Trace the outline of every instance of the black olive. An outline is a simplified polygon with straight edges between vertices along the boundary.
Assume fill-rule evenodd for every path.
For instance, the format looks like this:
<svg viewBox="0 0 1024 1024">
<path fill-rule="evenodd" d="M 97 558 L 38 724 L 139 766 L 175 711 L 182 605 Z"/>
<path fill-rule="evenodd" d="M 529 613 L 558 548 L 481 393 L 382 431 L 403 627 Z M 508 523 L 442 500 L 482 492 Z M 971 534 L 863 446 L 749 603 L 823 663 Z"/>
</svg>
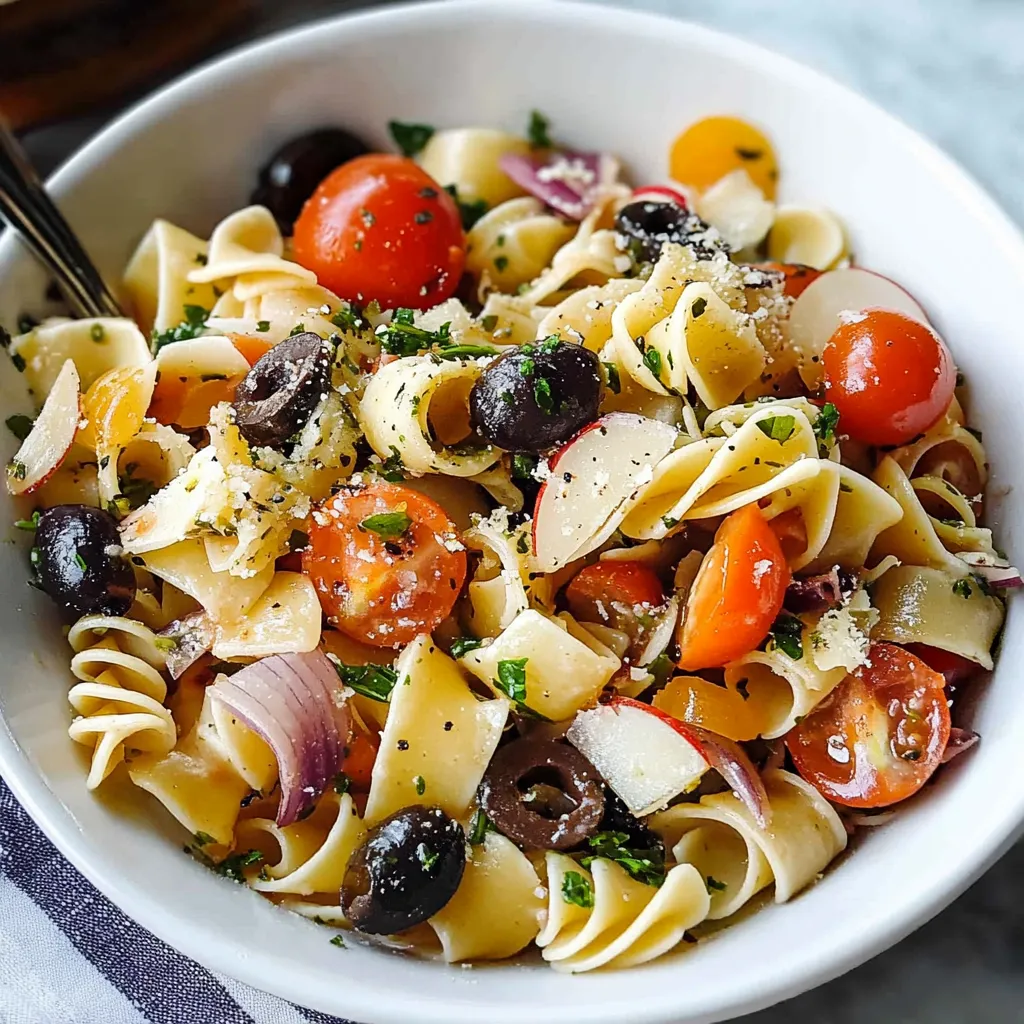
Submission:
<svg viewBox="0 0 1024 1024">
<path fill-rule="evenodd" d="M 84 505 L 59 505 L 41 512 L 36 530 L 33 561 L 39 584 L 61 609 L 67 618 L 74 619 L 87 614 L 124 615 L 134 600 L 136 584 L 133 570 L 122 554 L 117 522 L 112 515 L 101 509 Z"/>
<path fill-rule="evenodd" d="M 611 832 L 625 834 L 628 838 L 630 847 L 637 849 L 664 849 L 661 839 L 638 818 L 632 814 L 621 798 L 610 789 L 606 789 L 604 814 L 598 830 L 602 832 Z"/>
<path fill-rule="evenodd" d="M 428 919 L 444 907 L 456 892 L 464 872 L 466 838 L 462 827 L 438 807 L 410 806 L 394 813 L 374 827 L 349 861 L 341 889 L 341 908 L 355 929 L 369 934 L 391 934 L 405 930 Z"/>
<path fill-rule="evenodd" d="M 698 259 L 711 259 L 720 253 L 728 254 L 729 248 L 722 237 L 698 216 L 675 203 L 640 200 L 624 206 L 615 218 L 616 242 L 619 248 L 628 251 L 638 263 L 657 261 L 664 244 L 670 242 L 690 246 Z"/>
<path fill-rule="evenodd" d="M 306 424 L 314 408 L 326 394 L 329 388 L 331 364 L 330 350 L 319 336 L 309 331 L 288 338 L 265 353 L 253 366 L 236 388 L 233 404 L 239 431 L 250 444 L 281 449 Z"/>
<path fill-rule="evenodd" d="M 522 738 L 500 748 L 493 758 L 481 783 L 478 794 L 481 806 L 500 831 L 521 846 L 540 849 L 571 849 L 599 829 L 605 806 L 604 789 L 596 769 L 574 748 L 556 741 Z"/>
<path fill-rule="evenodd" d="M 347 131 L 335 128 L 325 128 L 308 133 L 291 140 L 280 147 L 260 170 L 257 185 L 251 197 L 252 203 L 265 206 L 270 209 L 284 234 L 290 234 L 303 206 L 323 179 L 339 166 L 370 151 L 364 142 Z"/>
<path fill-rule="evenodd" d="M 509 451 L 539 452 L 567 440 L 597 417 L 602 387 L 600 361 L 596 355 L 579 345 L 553 339 L 522 346 L 500 357 L 483 372 L 470 393 L 471 423 L 485 441 Z"/>
</svg>

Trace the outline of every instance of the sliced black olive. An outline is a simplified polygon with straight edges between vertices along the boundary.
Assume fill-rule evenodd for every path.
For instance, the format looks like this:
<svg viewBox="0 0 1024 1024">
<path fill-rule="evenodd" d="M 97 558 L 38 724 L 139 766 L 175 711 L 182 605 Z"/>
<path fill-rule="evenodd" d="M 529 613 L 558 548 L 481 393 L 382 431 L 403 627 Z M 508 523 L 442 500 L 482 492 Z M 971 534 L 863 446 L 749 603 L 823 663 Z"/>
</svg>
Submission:
<svg viewBox="0 0 1024 1024">
<path fill-rule="evenodd" d="M 643 850 L 665 849 L 660 837 L 646 826 L 642 820 L 633 815 L 623 801 L 610 788 L 605 790 L 605 810 L 598 831 L 625 834 L 628 838 L 630 847 Z"/>
<path fill-rule="evenodd" d="M 488 366 L 474 385 L 470 394 L 471 423 L 485 441 L 509 451 L 539 452 L 567 440 L 597 417 L 602 387 L 600 361 L 596 355 L 579 345 L 554 339 L 523 346 L 504 355 Z"/>
<path fill-rule="evenodd" d="M 576 749 L 560 742 L 522 738 L 497 750 L 481 783 L 478 794 L 481 806 L 500 831 L 521 846 L 539 849 L 571 849 L 599 829 L 605 807 L 604 787 L 596 770 Z"/>
<path fill-rule="evenodd" d="M 86 614 L 124 615 L 134 600 L 136 588 L 134 572 L 122 553 L 117 521 L 105 510 L 83 505 L 58 505 L 41 513 L 36 530 L 33 562 L 40 586 L 61 609 L 67 618 L 74 619 Z"/>
<path fill-rule="evenodd" d="M 327 393 L 330 379 L 331 361 L 330 350 L 319 336 L 309 331 L 290 337 L 272 348 L 257 361 L 236 388 L 233 404 L 239 431 L 250 444 L 281 449 L 306 424 L 314 408 Z"/>
<path fill-rule="evenodd" d="M 257 185 L 251 197 L 252 203 L 265 206 L 270 209 L 284 234 L 290 234 L 304 204 L 327 175 L 339 166 L 370 151 L 363 141 L 343 129 L 327 128 L 313 131 L 291 140 L 280 147 L 260 170 Z"/>
<path fill-rule="evenodd" d="M 341 889 L 341 908 L 355 929 L 369 934 L 391 934 L 405 930 L 428 919 L 444 907 L 456 892 L 464 872 L 466 838 L 462 827 L 438 807 L 411 806 L 394 813 L 374 827 L 349 861 Z"/>
<path fill-rule="evenodd" d="M 664 244 L 670 242 L 690 246 L 698 259 L 711 259 L 720 253 L 729 253 L 729 248 L 720 235 L 697 215 L 672 202 L 656 202 L 641 200 L 623 206 L 615 218 L 616 242 L 619 248 L 628 251 L 637 263 L 657 261 Z"/>
</svg>

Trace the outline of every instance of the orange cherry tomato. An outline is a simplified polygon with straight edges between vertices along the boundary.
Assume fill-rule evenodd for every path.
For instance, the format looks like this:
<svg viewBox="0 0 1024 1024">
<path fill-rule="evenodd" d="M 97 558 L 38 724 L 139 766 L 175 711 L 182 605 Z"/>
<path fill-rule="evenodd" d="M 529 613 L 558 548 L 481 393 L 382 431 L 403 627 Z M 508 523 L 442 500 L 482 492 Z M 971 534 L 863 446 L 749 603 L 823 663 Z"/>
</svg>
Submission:
<svg viewBox="0 0 1024 1024">
<path fill-rule="evenodd" d="M 577 620 L 596 623 L 624 632 L 632 639 L 631 652 L 635 655 L 640 653 L 652 621 L 649 612 L 665 603 L 666 597 L 661 581 L 653 570 L 638 561 L 603 560 L 585 567 L 570 582 L 565 593 L 570 612 Z"/>
<path fill-rule="evenodd" d="M 345 749 L 342 770 L 349 778 L 353 789 L 357 791 L 368 791 L 370 787 L 372 771 L 379 748 L 379 740 L 360 730 L 354 731 Z"/>
<path fill-rule="evenodd" d="M 439 625 L 450 613 L 461 590 L 467 570 L 467 559 L 456 529 L 439 505 L 419 492 L 395 484 L 376 482 L 365 485 L 348 485 L 314 511 L 309 522 L 309 544 L 302 554 L 302 569 L 315 585 L 322 607 L 330 622 L 350 637 L 378 647 L 400 647 Z"/>
<path fill-rule="evenodd" d="M 679 638 L 681 653 L 679 667 L 686 671 L 723 666 L 754 649 L 764 639 L 780 611 L 791 576 L 778 538 L 754 504 L 731 513 L 718 529 L 712 548 L 704 558 L 690 592 Z"/>
<path fill-rule="evenodd" d="M 362 303 L 375 299 L 384 307 L 428 308 L 451 297 L 459 284 L 465 261 L 465 239 L 458 207 L 450 195 L 412 160 L 394 155 L 371 154 L 354 159 L 336 169 L 321 183 L 305 205 L 295 225 L 293 242 L 296 261 L 318 274 L 319 283 L 344 298 Z"/>
<path fill-rule="evenodd" d="M 820 705 L 786 736 L 786 743 L 799 774 L 831 801 L 857 808 L 884 807 L 910 797 L 920 789 L 938 767 L 950 734 L 950 717 L 942 676 L 927 666 L 921 657 L 888 642 L 871 645 L 868 663 L 846 678 Z"/>
<path fill-rule="evenodd" d="M 227 335 L 232 344 L 242 357 L 252 366 L 268 351 L 273 347 L 271 343 L 263 339 L 251 335 L 232 333 Z"/>
<path fill-rule="evenodd" d="M 768 271 L 774 271 L 784 275 L 784 295 L 795 299 L 800 296 L 806 288 L 822 275 L 822 271 L 804 264 L 772 262 L 753 264 L 756 268 Z"/>
<path fill-rule="evenodd" d="M 872 309 L 836 329 L 822 353 L 825 397 L 838 408 L 842 431 L 857 440 L 874 445 L 902 445 L 928 429 L 942 417 L 953 397 L 957 370 L 946 345 L 926 326 L 896 311 Z"/>
</svg>

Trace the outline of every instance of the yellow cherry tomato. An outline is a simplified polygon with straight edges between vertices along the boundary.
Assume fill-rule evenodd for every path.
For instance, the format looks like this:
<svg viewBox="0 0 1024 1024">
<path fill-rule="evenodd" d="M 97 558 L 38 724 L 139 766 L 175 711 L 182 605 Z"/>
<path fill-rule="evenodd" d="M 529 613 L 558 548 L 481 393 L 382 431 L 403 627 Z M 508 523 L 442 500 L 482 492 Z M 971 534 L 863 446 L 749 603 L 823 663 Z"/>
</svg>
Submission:
<svg viewBox="0 0 1024 1024">
<path fill-rule="evenodd" d="M 728 174 L 740 168 L 744 169 L 769 200 L 775 198 L 778 175 L 778 166 L 772 145 L 760 131 L 743 120 L 731 117 L 715 116 L 698 121 L 677 137 L 670 150 L 669 171 L 671 178 L 699 191 L 703 191 Z"/>
</svg>

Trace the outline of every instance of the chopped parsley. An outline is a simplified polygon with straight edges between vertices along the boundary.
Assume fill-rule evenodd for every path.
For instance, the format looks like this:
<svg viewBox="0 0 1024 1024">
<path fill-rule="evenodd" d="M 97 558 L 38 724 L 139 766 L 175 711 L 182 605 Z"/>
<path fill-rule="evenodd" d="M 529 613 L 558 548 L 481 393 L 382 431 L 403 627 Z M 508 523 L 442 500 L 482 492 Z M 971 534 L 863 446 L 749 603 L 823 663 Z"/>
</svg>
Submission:
<svg viewBox="0 0 1024 1024">
<path fill-rule="evenodd" d="M 496 270 L 500 273 L 504 272 L 507 269 L 509 262 L 508 256 L 500 255 L 493 260 Z"/>
<path fill-rule="evenodd" d="M 293 337 L 302 334 L 306 332 L 306 329 L 304 323 L 297 323 L 290 332 L 289 337 Z"/>
<path fill-rule="evenodd" d="M 550 415 L 554 410 L 554 401 L 549 381 L 543 377 L 537 377 L 534 382 L 534 395 L 535 401 L 539 409 L 544 413 Z"/>
<path fill-rule="evenodd" d="M 479 845 L 483 843 L 488 832 L 497 832 L 496 828 L 482 808 L 478 808 L 473 817 L 470 823 L 468 838 L 470 845 Z"/>
<path fill-rule="evenodd" d="M 436 352 L 441 359 L 449 360 L 456 359 L 472 359 L 497 355 L 497 349 L 487 345 L 467 344 L 453 345 L 444 346 Z"/>
<path fill-rule="evenodd" d="M 819 447 L 824 454 L 834 442 L 839 420 L 839 413 L 837 407 L 829 401 L 821 409 L 818 417 L 814 425 L 814 432 L 820 442 Z"/>
<path fill-rule="evenodd" d="M 424 795 L 426 788 L 426 781 L 420 774 L 414 777 L 413 783 L 416 793 L 420 796 Z"/>
<path fill-rule="evenodd" d="M 381 702 L 387 702 L 393 689 L 397 682 L 397 672 L 389 666 L 375 664 L 357 665 L 345 665 L 335 655 L 327 654 L 342 682 L 357 693 L 370 699 Z"/>
<path fill-rule="evenodd" d="M 376 514 L 363 519 L 359 524 L 362 529 L 374 532 L 385 540 L 394 540 L 405 534 L 412 524 L 412 518 L 403 510 Z"/>
<path fill-rule="evenodd" d="M 346 948 L 346 945 L 344 941 L 343 935 L 339 933 L 332 937 L 330 941 L 331 944 L 339 948 Z"/>
<path fill-rule="evenodd" d="M 550 120 L 537 110 L 531 110 L 527 131 L 527 135 L 531 148 L 538 149 L 549 149 L 554 146 L 549 134 Z"/>
<path fill-rule="evenodd" d="M 727 884 L 716 879 L 712 876 L 706 876 L 706 886 L 709 892 L 716 891 L 720 892 L 727 889 Z"/>
<path fill-rule="evenodd" d="M 445 190 L 453 199 L 458 207 L 463 228 L 467 232 L 472 229 L 475 225 L 488 211 L 488 206 L 486 200 L 480 199 L 470 201 L 461 199 L 454 184 L 445 186 Z"/>
<path fill-rule="evenodd" d="M 656 349 L 650 348 L 643 354 L 643 364 L 653 373 L 655 377 L 660 377 L 662 366 L 661 353 Z"/>
<path fill-rule="evenodd" d="M 19 414 L 15 414 L 7 418 L 5 421 L 6 426 L 13 436 L 20 441 L 24 441 L 30 432 L 34 424 L 34 420 L 27 416 Z"/>
<path fill-rule="evenodd" d="M 533 478 L 533 474 L 538 464 L 538 457 L 528 453 L 517 453 L 512 456 L 510 476 L 514 480 L 521 480 L 525 481 Z"/>
<path fill-rule="evenodd" d="M 646 666 L 646 670 L 654 677 L 655 683 L 659 687 L 665 685 L 671 677 L 676 667 L 674 663 L 666 652 L 662 652 L 651 662 Z"/>
<path fill-rule="evenodd" d="M 707 299 L 703 297 L 698 297 L 693 302 L 690 309 L 691 319 L 699 319 L 705 312 L 707 307 Z"/>
<path fill-rule="evenodd" d="M 154 643 L 157 649 L 165 653 L 171 653 L 177 648 L 178 642 L 175 638 L 171 637 L 158 636 L 154 639 Z"/>
<path fill-rule="evenodd" d="M 103 325 L 98 323 L 93 323 L 90 329 L 90 336 L 93 341 L 99 343 L 105 341 L 105 331 Z"/>
<path fill-rule="evenodd" d="M 219 863 L 213 866 L 213 870 L 218 874 L 240 883 L 244 881 L 244 872 L 245 868 L 259 864 L 263 859 L 263 854 L 253 848 L 247 851 L 229 856 Z"/>
<path fill-rule="evenodd" d="M 205 330 L 206 322 L 210 315 L 210 311 L 199 305 L 185 304 L 183 308 L 185 319 L 176 326 L 159 333 L 154 329 L 151 335 L 151 346 L 154 354 L 158 353 L 165 345 L 178 341 L 189 340 L 197 337 Z"/>
<path fill-rule="evenodd" d="M 15 480 L 25 480 L 27 473 L 27 468 L 26 464 L 17 460 L 11 460 L 7 465 L 6 471 L 8 476 Z"/>
<path fill-rule="evenodd" d="M 265 333 L 269 331 L 271 326 L 269 321 L 265 320 L 258 321 L 256 326 L 256 330 L 261 333 Z"/>
<path fill-rule="evenodd" d="M 796 425 L 794 415 L 776 415 L 757 420 L 757 426 L 767 437 L 780 443 L 784 443 L 792 436 Z"/>
<path fill-rule="evenodd" d="M 409 157 L 415 156 L 422 151 L 435 133 L 435 128 L 424 124 L 406 123 L 393 120 L 388 122 L 388 129 L 392 138 L 404 156 Z"/>
<path fill-rule="evenodd" d="M 83 573 L 88 571 L 88 565 L 80 552 L 76 552 L 74 556 L 74 561 L 76 565 Z"/>
<path fill-rule="evenodd" d="M 665 878 L 664 851 L 660 844 L 649 849 L 639 849 L 630 847 L 630 837 L 625 832 L 597 832 L 587 840 L 587 845 L 592 852 L 581 858 L 582 867 L 589 868 L 593 861 L 599 857 L 615 861 L 635 879 L 643 883 L 657 887 L 661 885 Z"/>
<path fill-rule="evenodd" d="M 199 847 L 216 843 L 216 839 L 207 833 L 202 831 L 198 831 L 194 834 L 193 838 L 195 845 Z"/>
<path fill-rule="evenodd" d="M 16 528 L 30 532 L 33 532 L 37 529 L 40 517 L 40 513 L 38 509 L 32 512 L 31 518 L 27 520 L 17 520 L 13 523 Z"/>
<path fill-rule="evenodd" d="M 968 579 L 965 577 L 955 581 L 952 585 L 952 590 L 954 594 L 965 599 L 969 599 L 972 595 L 972 588 Z"/>
<path fill-rule="evenodd" d="M 482 640 L 474 637 L 465 636 L 454 639 L 451 644 L 450 651 L 452 658 L 458 659 L 473 650 L 479 649 L 484 644 Z"/>
<path fill-rule="evenodd" d="M 338 327 L 344 332 L 356 333 L 367 325 L 357 308 L 352 303 L 345 303 L 331 318 L 331 323 Z"/>
<path fill-rule="evenodd" d="M 348 792 L 351 786 L 351 781 L 348 775 L 344 771 L 339 771 L 334 777 L 332 783 L 335 794 L 343 795 Z"/>
<path fill-rule="evenodd" d="M 436 852 L 424 843 L 419 843 L 416 848 L 416 856 L 423 868 L 424 872 L 431 873 L 439 858 L 440 854 Z"/>
<path fill-rule="evenodd" d="M 404 466 L 401 459 L 401 454 L 396 446 L 391 446 L 391 454 L 386 459 L 381 462 L 379 470 L 379 475 L 385 480 L 389 482 L 399 482 L 404 480 Z"/>
<path fill-rule="evenodd" d="M 617 365 L 610 362 L 603 362 L 607 377 L 607 387 L 613 393 L 618 395 L 621 391 L 621 384 L 619 372 Z"/>
<path fill-rule="evenodd" d="M 526 666 L 529 658 L 499 660 L 497 667 L 498 677 L 493 681 L 496 688 L 515 703 L 520 705 L 525 704 L 526 696 Z"/>
<path fill-rule="evenodd" d="M 384 352 L 401 357 L 413 355 L 434 345 L 445 346 L 450 343 L 450 323 L 445 323 L 436 331 L 429 331 L 414 324 L 414 310 L 401 307 L 395 311 L 390 325 L 382 325 L 377 328 L 375 333 Z"/>
<path fill-rule="evenodd" d="M 776 647 L 793 660 L 801 660 L 803 656 L 803 645 L 802 641 L 803 625 L 802 621 L 796 616 L 784 613 L 777 618 L 769 632 L 769 636 Z"/>
<path fill-rule="evenodd" d="M 594 894 L 590 882 L 580 873 L 576 871 L 567 871 L 563 877 L 561 892 L 565 903 L 575 905 L 588 910 L 594 906 Z"/>
<path fill-rule="evenodd" d="M 480 323 L 482 328 L 485 332 L 492 333 L 495 331 L 498 323 L 498 316 L 494 314 L 490 314 L 481 318 Z"/>
</svg>

